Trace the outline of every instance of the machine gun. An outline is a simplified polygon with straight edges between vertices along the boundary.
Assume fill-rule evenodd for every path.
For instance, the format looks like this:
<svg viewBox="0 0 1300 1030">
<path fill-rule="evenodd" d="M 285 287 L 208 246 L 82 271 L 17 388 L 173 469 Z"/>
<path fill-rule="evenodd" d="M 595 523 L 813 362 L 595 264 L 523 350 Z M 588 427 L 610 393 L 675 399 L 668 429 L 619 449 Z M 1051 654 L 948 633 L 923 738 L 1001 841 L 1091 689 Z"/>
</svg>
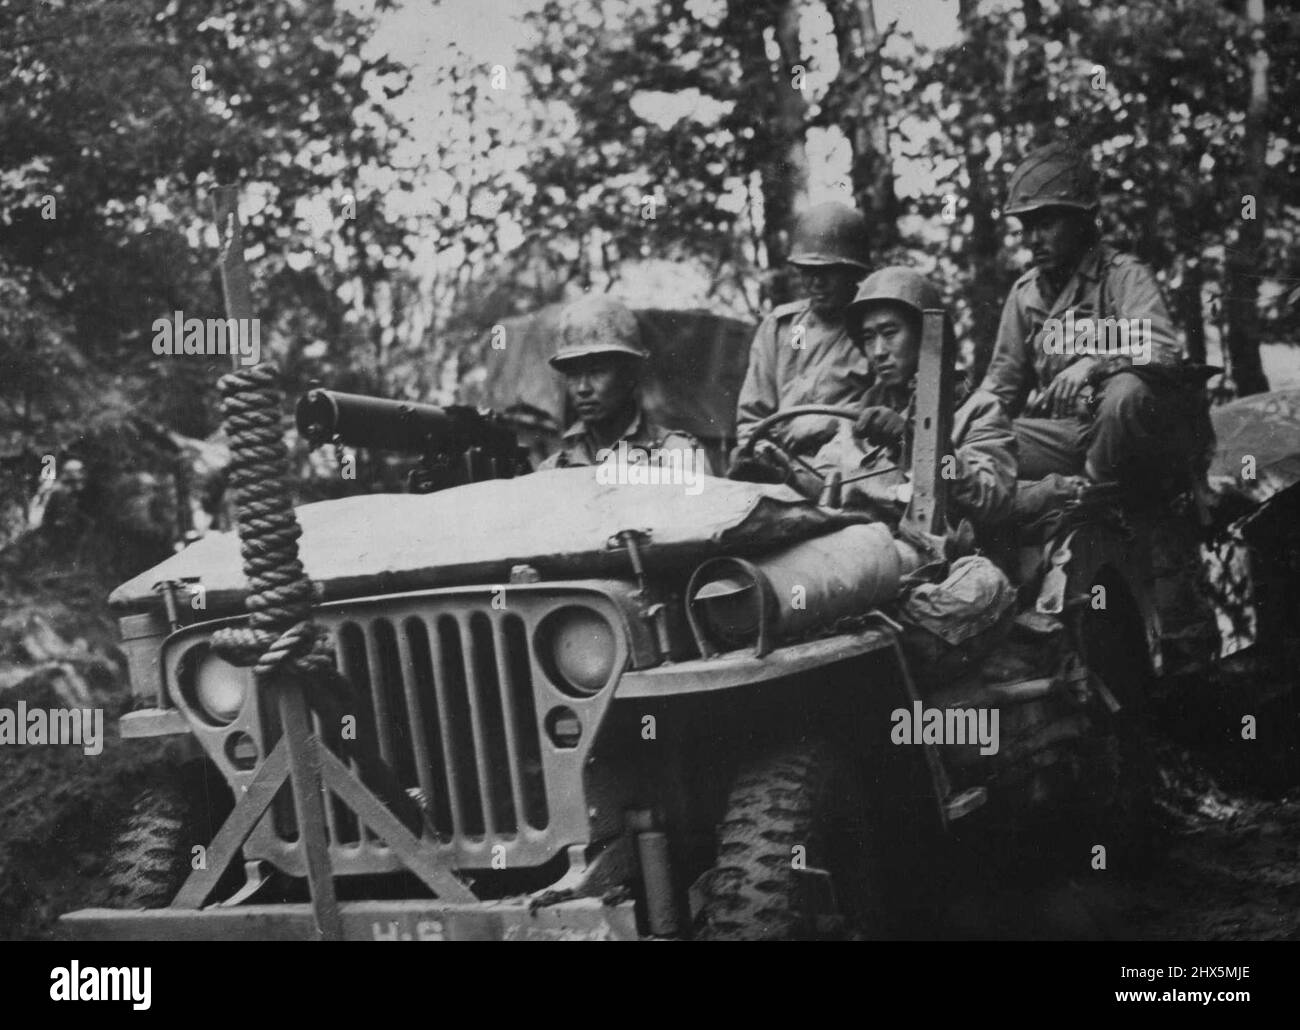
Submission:
<svg viewBox="0 0 1300 1030">
<path fill-rule="evenodd" d="M 525 449 L 519 445 L 514 432 L 497 413 L 462 405 L 444 407 L 313 388 L 300 399 L 296 407 L 297 429 L 313 448 L 329 441 L 348 446 L 420 454 L 420 464 L 409 473 L 408 484 L 412 493 L 423 493 L 487 479 L 509 478 L 532 471 Z"/>
</svg>

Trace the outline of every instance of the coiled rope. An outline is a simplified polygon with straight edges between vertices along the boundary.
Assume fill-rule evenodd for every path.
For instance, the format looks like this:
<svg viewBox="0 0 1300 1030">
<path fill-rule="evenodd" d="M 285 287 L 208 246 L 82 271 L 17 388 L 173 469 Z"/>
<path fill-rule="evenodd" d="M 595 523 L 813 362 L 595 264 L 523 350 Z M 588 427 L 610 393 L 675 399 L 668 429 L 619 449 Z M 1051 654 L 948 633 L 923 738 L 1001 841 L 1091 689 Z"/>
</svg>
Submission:
<svg viewBox="0 0 1300 1030">
<path fill-rule="evenodd" d="M 288 468 L 288 453 L 282 436 L 281 399 L 277 369 L 266 360 L 251 368 L 224 375 L 219 382 L 223 423 L 232 455 L 229 471 L 245 573 L 249 581 L 248 626 L 223 628 L 213 633 L 212 646 L 217 654 L 236 666 L 252 666 L 259 682 L 285 670 L 316 677 L 335 671 L 330 645 L 310 618 L 314 590 L 299 560 L 297 542 L 302 533 L 284 481 Z"/>
</svg>

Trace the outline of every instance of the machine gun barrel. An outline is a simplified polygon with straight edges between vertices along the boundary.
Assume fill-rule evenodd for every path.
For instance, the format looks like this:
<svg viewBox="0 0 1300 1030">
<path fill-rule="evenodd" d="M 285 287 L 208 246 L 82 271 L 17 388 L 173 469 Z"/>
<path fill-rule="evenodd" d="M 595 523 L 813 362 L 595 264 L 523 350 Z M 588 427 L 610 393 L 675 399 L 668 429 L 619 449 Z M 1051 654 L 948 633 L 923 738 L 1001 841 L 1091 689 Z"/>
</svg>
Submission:
<svg viewBox="0 0 1300 1030">
<path fill-rule="evenodd" d="M 421 493 L 485 479 L 508 478 L 530 470 L 527 458 L 512 429 L 494 413 L 467 406 L 437 406 L 313 388 L 298 401 L 295 418 L 298 431 L 312 448 L 331 441 L 353 447 L 420 454 L 420 465 L 409 473 L 410 490 Z"/>
<path fill-rule="evenodd" d="M 456 454 L 475 446 L 491 453 L 513 454 L 516 444 L 514 434 L 490 415 L 462 406 L 440 407 L 432 405 L 313 388 L 299 400 L 296 410 L 296 426 L 311 447 L 336 440 L 350 446 L 422 454 L 438 453 Z"/>
</svg>

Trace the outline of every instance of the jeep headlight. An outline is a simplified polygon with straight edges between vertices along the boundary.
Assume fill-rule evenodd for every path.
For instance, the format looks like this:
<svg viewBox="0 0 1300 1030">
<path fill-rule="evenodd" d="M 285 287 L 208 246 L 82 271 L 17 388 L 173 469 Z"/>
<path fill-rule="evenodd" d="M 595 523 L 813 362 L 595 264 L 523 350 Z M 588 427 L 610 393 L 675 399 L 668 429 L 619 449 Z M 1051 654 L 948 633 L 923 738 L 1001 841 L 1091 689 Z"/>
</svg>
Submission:
<svg viewBox="0 0 1300 1030">
<path fill-rule="evenodd" d="M 548 675 L 558 688 L 574 696 L 590 696 L 600 691 L 609 683 L 614 672 L 618 646 L 614 628 L 604 616 L 590 608 L 571 605 L 551 613 L 543 621 L 538 631 L 537 646 L 539 657 Z"/>
<path fill-rule="evenodd" d="M 235 720 L 253 686 L 252 669 L 235 667 L 210 650 L 204 654 L 195 667 L 193 686 L 194 698 L 203 714 L 218 724 L 229 724 Z"/>
</svg>

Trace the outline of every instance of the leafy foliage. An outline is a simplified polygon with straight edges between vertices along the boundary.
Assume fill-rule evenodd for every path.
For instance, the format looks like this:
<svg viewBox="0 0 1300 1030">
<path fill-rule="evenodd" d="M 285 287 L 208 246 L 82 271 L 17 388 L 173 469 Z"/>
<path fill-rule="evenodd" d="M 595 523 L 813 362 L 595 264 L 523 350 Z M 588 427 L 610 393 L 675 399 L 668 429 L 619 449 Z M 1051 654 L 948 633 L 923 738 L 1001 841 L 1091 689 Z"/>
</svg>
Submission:
<svg viewBox="0 0 1300 1030">
<path fill-rule="evenodd" d="M 456 377 L 474 366 L 490 324 L 580 287 L 606 288 L 649 258 L 689 266 L 722 308 L 752 310 L 785 292 L 777 277 L 806 179 L 805 143 L 844 143 L 846 189 L 877 218 L 878 259 L 917 262 L 943 281 L 978 364 L 1016 265 L 1016 242 L 997 212 L 1010 169 L 1033 144 L 1064 134 L 1090 147 L 1103 172 L 1106 228 L 1159 269 L 1194 344 L 1241 321 L 1260 285 L 1264 336 L 1293 332 L 1296 318 L 1285 299 L 1299 276 L 1296 125 L 1300 17 L 1277 3 L 1258 27 L 1218 0 L 960 2 L 960 44 L 932 52 L 888 25 L 877 31 L 871 0 L 541 0 L 526 18 L 532 40 L 508 74 L 527 99 L 522 110 L 497 105 L 489 70 L 455 47 L 439 60 L 428 118 L 452 128 L 423 160 L 398 161 L 407 133 L 388 105 L 408 87 L 408 72 L 388 58 L 365 56 L 374 24 L 328 0 L 83 0 L 0 0 L 0 447 L 60 448 L 95 424 L 137 414 L 193 436 L 213 430 L 215 361 L 160 361 L 150 350 L 153 320 L 178 309 L 204 318 L 222 309 L 206 191 L 218 181 L 241 181 L 255 295 L 267 343 L 295 386 L 318 377 L 346 389 L 444 399 Z M 1251 66 L 1261 45 L 1269 58 L 1267 102 L 1251 95 Z M 1257 193 L 1261 232 L 1241 218 L 1245 192 Z M 401 201 L 419 187 L 435 198 L 423 211 Z"/>
<path fill-rule="evenodd" d="M 122 383 L 128 403 L 191 435 L 204 435 L 214 427 L 210 385 L 218 369 L 199 362 L 160 362 L 150 349 L 153 320 L 178 309 L 202 318 L 221 313 L 206 190 L 219 181 L 243 182 L 256 306 L 291 372 L 313 340 L 348 341 L 366 320 L 341 295 L 349 284 L 370 291 L 410 256 L 407 227 L 387 213 L 382 191 L 361 194 L 361 171 L 385 164 L 402 131 L 375 96 L 377 89 L 393 95 L 406 85 L 402 70 L 385 59 L 358 58 L 371 23 L 338 10 L 333 3 L 97 0 L 74 4 L 8 0 L 0 6 L 0 156 L 2 254 L 27 273 L 32 305 L 56 307 L 69 326 L 69 339 L 88 365 Z M 2 389 L 45 400 L 40 361 L 8 365 Z"/>
</svg>

